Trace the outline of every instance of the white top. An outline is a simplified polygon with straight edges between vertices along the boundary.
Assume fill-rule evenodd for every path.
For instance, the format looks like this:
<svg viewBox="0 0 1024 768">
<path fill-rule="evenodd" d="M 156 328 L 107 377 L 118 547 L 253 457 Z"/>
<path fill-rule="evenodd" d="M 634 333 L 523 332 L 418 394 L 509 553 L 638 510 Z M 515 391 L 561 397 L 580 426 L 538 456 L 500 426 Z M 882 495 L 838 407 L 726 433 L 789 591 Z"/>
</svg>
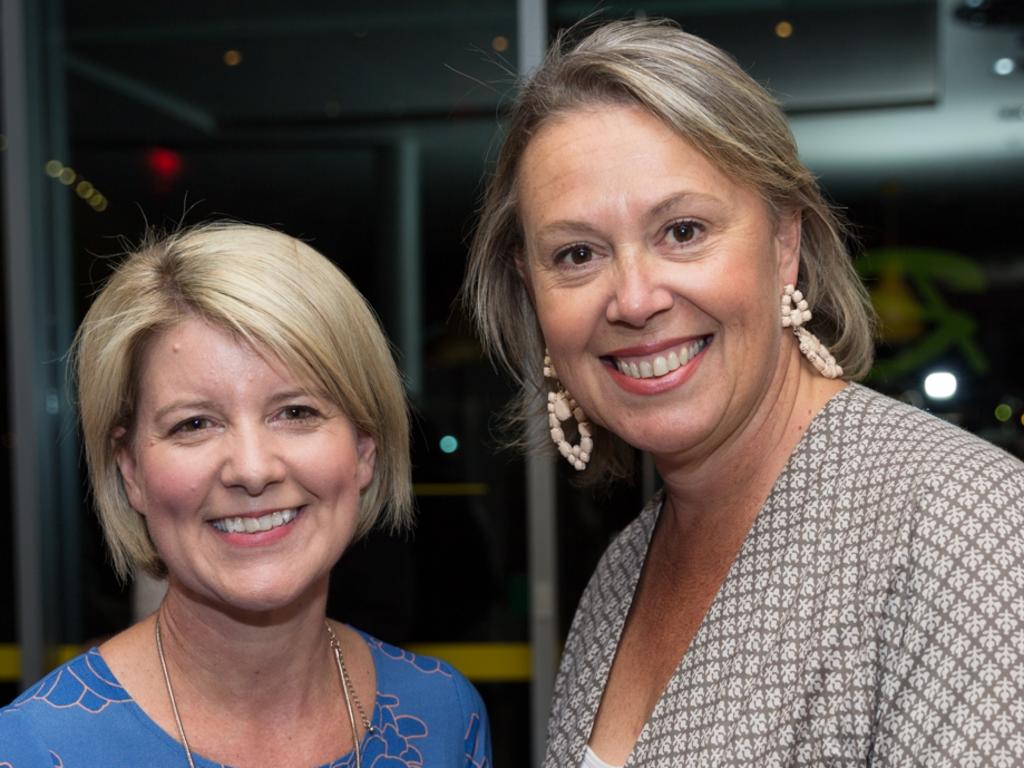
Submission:
<svg viewBox="0 0 1024 768">
<path fill-rule="evenodd" d="M 589 745 L 586 745 L 584 755 L 580 768 L 623 768 L 620 766 L 616 766 L 606 762 L 596 755 Z"/>
</svg>

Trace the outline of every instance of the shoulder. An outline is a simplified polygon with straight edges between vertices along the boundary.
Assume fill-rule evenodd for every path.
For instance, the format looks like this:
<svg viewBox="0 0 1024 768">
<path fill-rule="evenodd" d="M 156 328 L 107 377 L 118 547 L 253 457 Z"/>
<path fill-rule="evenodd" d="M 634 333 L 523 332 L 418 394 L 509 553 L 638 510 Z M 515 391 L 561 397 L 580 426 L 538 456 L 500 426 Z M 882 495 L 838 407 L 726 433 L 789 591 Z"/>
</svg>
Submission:
<svg viewBox="0 0 1024 768">
<path fill-rule="evenodd" d="M 817 481 L 841 504 L 860 511 L 861 524 L 917 528 L 932 518 L 965 517 L 976 518 L 999 516 L 1005 523 L 1019 527 L 1024 523 L 1024 463 L 989 442 L 931 414 L 858 385 L 852 385 L 835 397 L 812 425 L 804 454 L 815 456 L 820 468 Z"/>
<path fill-rule="evenodd" d="M 431 656 L 411 652 L 386 643 L 365 633 L 361 633 L 371 651 L 377 675 L 377 711 L 386 731 L 393 722 L 397 731 L 408 731 L 414 722 L 420 724 L 423 736 L 429 735 L 433 743 L 430 749 L 453 747 L 458 754 L 466 756 L 469 767 L 490 765 L 490 745 L 489 724 L 485 705 L 479 693 L 469 680 L 449 663 Z"/>
<path fill-rule="evenodd" d="M 422 697 L 438 705 L 442 704 L 482 708 L 482 701 L 472 684 L 457 670 L 447 662 L 427 655 L 419 654 L 393 646 L 365 633 L 361 633 L 372 653 L 377 673 L 379 691 L 399 690 L 416 697 Z"/>
<path fill-rule="evenodd" d="M 478 692 L 464 675 L 448 663 L 440 659 L 394 646 L 365 633 L 361 633 L 370 648 L 377 671 L 377 689 L 382 692 L 388 690 L 401 691 L 436 706 L 458 707 L 466 712 L 483 712 L 483 702 Z"/>
<path fill-rule="evenodd" d="M 97 649 L 93 648 L 56 668 L 22 694 L 2 710 L 6 715 L 9 711 L 19 711 L 28 715 L 42 717 L 46 714 L 84 712 L 92 714 L 101 712 L 111 705 L 132 701 L 127 692 L 116 679 Z"/>
<path fill-rule="evenodd" d="M 918 482 L 954 474 L 963 482 L 974 476 L 984 483 L 989 478 L 1007 479 L 1019 485 L 1024 479 L 1024 464 L 998 447 L 959 427 L 918 408 L 898 401 L 859 385 L 852 385 L 838 397 L 836 405 L 827 407 L 831 429 L 856 456 L 866 463 L 865 469 L 887 467 L 891 477 L 901 476 Z"/>
<path fill-rule="evenodd" d="M 59 765 L 59 754 L 66 749 L 74 750 L 77 743 L 98 738 L 98 730 L 118 704 L 130 703 L 131 699 L 113 676 L 95 647 L 55 669 L 0 711 L 0 766 L 5 760 L 18 767 L 19 762 L 11 758 L 18 754 L 22 765 L 49 765 L 51 757 Z"/>
<path fill-rule="evenodd" d="M 825 495 L 853 520 L 846 546 L 861 546 L 906 575 L 913 573 L 922 578 L 943 578 L 950 568 L 956 567 L 971 581 L 987 561 L 1024 564 L 1024 464 L 1001 449 L 964 430 L 923 411 L 854 384 L 827 407 L 825 451 L 825 481 L 834 483 L 834 491 Z"/>
</svg>

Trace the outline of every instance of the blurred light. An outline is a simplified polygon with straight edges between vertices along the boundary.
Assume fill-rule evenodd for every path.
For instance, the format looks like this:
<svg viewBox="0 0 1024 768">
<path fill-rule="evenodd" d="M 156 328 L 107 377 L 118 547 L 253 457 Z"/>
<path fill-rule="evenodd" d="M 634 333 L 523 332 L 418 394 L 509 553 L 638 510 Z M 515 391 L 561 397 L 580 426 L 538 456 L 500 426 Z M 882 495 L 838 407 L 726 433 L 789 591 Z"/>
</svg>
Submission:
<svg viewBox="0 0 1024 768">
<path fill-rule="evenodd" d="M 93 191 L 87 200 L 88 204 L 95 206 L 100 200 L 104 200 L 105 198 L 95 187 Z"/>
<path fill-rule="evenodd" d="M 150 170 L 163 181 L 171 181 L 180 174 L 182 167 L 182 158 L 177 152 L 164 148 L 156 147 L 147 151 L 146 157 Z"/>
<path fill-rule="evenodd" d="M 781 20 L 775 26 L 774 31 L 777 37 L 784 39 L 791 37 L 794 31 L 792 23 L 786 20 Z"/>
<path fill-rule="evenodd" d="M 1004 76 L 1010 75 L 1015 69 L 1016 65 L 1013 59 L 1006 57 L 996 59 L 993 66 L 993 70 L 997 75 Z"/>
<path fill-rule="evenodd" d="M 83 179 L 77 184 L 75 189 L 76 193 L 80 198 L 85 199 L 89 198 L 92 194 L 94 190 L 93 184 Z"/>
<path fill-rule="evenodd" d="M 96 212 L 101 213 L 105 211 L 108 207 L 108 203 L 107 198 L 103 197 L 97 202 L 92 202 L 90 203 L 93 208 Z"/>
<path fill-rule="evenodd" d="M 59 181 L 63 184 L 69 186 L 77 179 L 77 175 L 72 168 L 65 166 L 60 171 L 58 177 Z"/>
<path fill-rule="evenodd" d="M 500 53 L 506 51 L 509 46 L 509 40 L 504 36 L 500 35 L 495 37 L 494 37 L 491 43 L 493 50 Z"/>
<path fill-rule="evenodd" d="M 234 67 L 238 65 L 242 62 L 242 53 L 236 49 L 229 49 L 223 55 L 223 60 L 225 65 L 229 67 Z"/>
<path fill-rule="evenodd" d="M 1012 410 L 1011 406 L 1005 403 L 1000 403 L 995 409 L 994 415 L 997 420 L 1001 422 L 1007 422 L 1012 416 Z"/>
<path fill-rule="evenodd" d="M 953 396 L 957 389 L 957 380 L 954 374 L 944 371 L 940 371 L 929 374 L 924 381 L 924 389 L 927 396 L 933 399 L 947 399 Z"/>
<path fill-rule="evenodd" d="M 447 454 L 453 453 L 459 448 L 458 440 L 452 435 L 444 435 L 441 439 L 439 444 L 441 451 Z"/>
<path fill-rule="evenodd" d="M 52 160 L 47 161 L 44 167 L 45 173 L 50 177 L 55 179 L 59 177 L 64 167 L 62 163 L 59 161 L 51 159 Z"/>
</svg>

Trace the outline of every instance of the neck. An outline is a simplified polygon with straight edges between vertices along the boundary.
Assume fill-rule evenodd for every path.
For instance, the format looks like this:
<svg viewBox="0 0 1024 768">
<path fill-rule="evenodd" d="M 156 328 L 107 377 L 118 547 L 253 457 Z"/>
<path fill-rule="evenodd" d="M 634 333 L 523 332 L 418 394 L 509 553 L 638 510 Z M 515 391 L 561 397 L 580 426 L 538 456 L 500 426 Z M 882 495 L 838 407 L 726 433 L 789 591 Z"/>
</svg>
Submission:
<svg viewBox="0 0 1024 768">
<path fill-rule="evenodd" d="M 665 485 L 668 517 L 660 526 L 688 539 L 709 542 L 721 541 L 724 547 L 734 548 L 741 542 L 812 419 L 836 393 L 845 386 L 845 382 L 823 378 L 804 362 L 794 343 L 781 357 L 774 376 L 757 405 L 739 429 L 720 441 L 713 449 L 702 454 L 683 454 L 655 457 L 655 463 Z"/>
<path fill-rule="evenodd" d="M 191 593 L 172 577 L 166 597 L 158 612 L 166 660 L 177 697 L 190 701 L 200 700 L 213 710 L 256 713 L 264 721 L 275 710 L 293 714 L 317 706 L 324 700 L 334 703 L 338 696 L 338 686 L 325 625 L 327 586 L 326 579 L 285 611 L 252 613 L 225 611 L 222 606 L 214 606 Z"/>
</svg>

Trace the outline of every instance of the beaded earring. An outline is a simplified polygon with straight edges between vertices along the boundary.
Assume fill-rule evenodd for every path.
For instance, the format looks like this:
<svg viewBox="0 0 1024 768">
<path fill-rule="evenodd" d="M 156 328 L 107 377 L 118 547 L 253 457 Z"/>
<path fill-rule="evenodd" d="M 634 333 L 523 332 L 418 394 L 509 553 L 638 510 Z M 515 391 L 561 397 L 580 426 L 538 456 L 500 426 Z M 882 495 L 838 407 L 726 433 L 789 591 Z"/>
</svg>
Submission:
<svg viewBox="0 0 1024 768">
<path fill-rule="evenodd" d="M 808 303 L 801 292 L 790 283 L 784 287 L 781 304 L 781 318 L 782 326 L 791 328 L 799 343 L 799 350 L 823 376 L 830 379 L 841 377 L 843 372 L 826 346 L 811 332 L 802 326 L 812 318 Z"/>
<path fill-rule="evenodd" d="M 590 460 L 593 449 L 592 428 L 583 411 L 558 378 L 548 351 L 545 350 L 543 372 L 544 378 L 552 380 L 553 391 L 549 391 L 547 401 L 548 420 L 550 435 L 560 454 L 578 471 L 584 470 Z M 573 445 L 566 438 L 562 425 L 571 418 L 575 419 L 579 440 L 578 445 Z"/>
</svg>

